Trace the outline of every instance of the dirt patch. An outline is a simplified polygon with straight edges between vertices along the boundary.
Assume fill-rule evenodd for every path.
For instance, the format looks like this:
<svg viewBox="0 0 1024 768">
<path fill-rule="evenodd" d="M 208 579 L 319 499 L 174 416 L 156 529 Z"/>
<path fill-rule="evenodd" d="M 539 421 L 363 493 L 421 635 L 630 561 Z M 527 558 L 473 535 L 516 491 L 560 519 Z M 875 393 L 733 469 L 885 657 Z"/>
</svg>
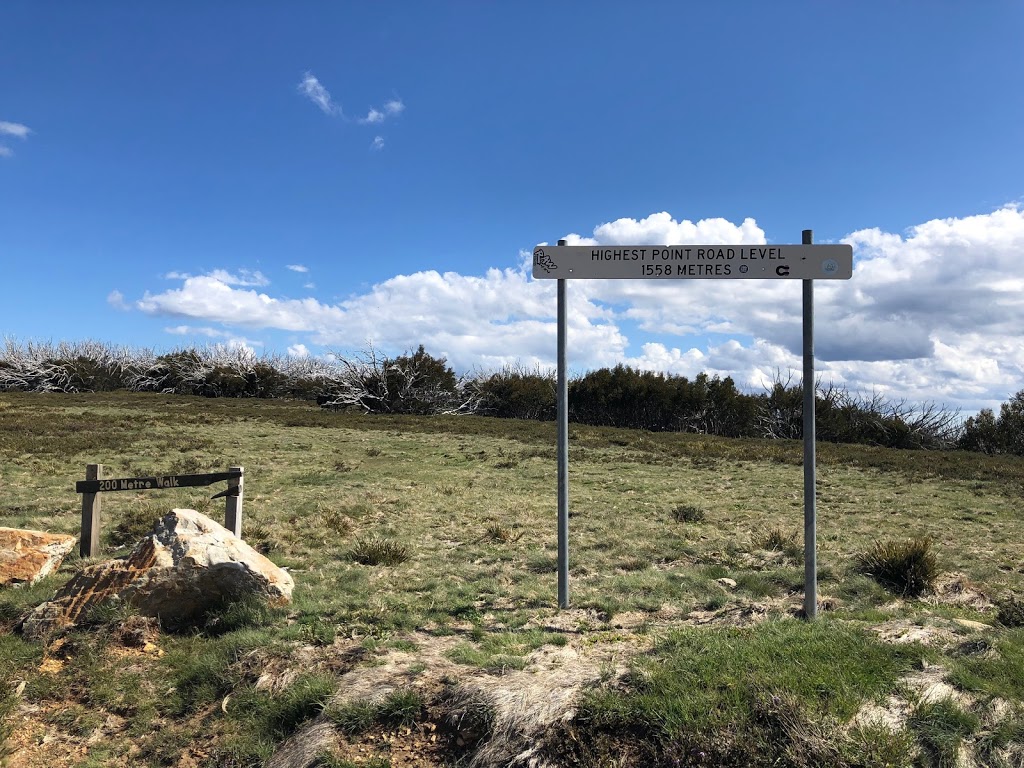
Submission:
<svg viewBox="0 0 1024 768">
<path fill-rule="evenodd" d="M 933 593 L 923 598 L 924 602 L 935 605 L 944 605 L 968 608 L 981 612 L 995 610 L 995 605 L 983 591 L 979 585 L 971 581 L 967 575 L 959 572 L 950 572 L 939 577 L 934 588 Z"/>
<path fill-rule="evenodd" d="M 382 702 L 392 693 L 405 689 L 417 690 L 428 703 L 428 720 L 413 727 L 391 730 L 377 728 L 356 737 L 346 737 L 322 714 L 287 741 L 268 764 L 268 768 L 309 768 L 318 753 L 328 752 L 359 763 L 375 755 L 388 758 L 392 765 L 413 768 L 443 765 L 459 753 L 474 752 L 468 765 L 478 768 L 517 766 L 543 767 L 556 765 L 545 757 L 549 746 L 544 741 L 555 725 L 572 720 L 582 691 L 597 684 L 618 681 L 627 671 L 625 659 L 637 652 L 637 640 L 623 633 L 610 632 L 605 642 L 576 638 L 562 646 L 548 644 L 527 655 L 525 667 L 502 674 L 457 664 L 446 655 L 464 642 L 463 638 L 416 633 L 406 638 L 417 647 L 414 651 L 392 650 L 376 659 L 374 665 L 355 668 L 341 676 L 332 706 Z M 593 615 L 559 616 L 562 631 L 570 630 L 574 621 L 590 622 Z"/>
</svg>

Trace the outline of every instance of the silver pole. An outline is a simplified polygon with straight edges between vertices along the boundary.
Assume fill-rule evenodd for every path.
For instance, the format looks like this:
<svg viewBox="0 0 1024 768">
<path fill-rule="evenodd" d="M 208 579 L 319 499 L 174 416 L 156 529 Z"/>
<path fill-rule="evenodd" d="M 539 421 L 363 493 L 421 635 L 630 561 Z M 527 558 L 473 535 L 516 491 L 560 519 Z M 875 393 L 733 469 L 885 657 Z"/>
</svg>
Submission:
<svg viewBox="0 0 1024 768">
<path fill-rule="evenodd" d="M 558 526 L 557 538 L 558 560 L 558 604 L 560 609 L 569 608 L 568 523 L 568 408 L 567 363 L 566 300 L 566 280 L 561 278 L 557 280 L 557 438 Z M 566 240 L 559 240 L 558 245 L 566 245 Z"/>
<path fill-rule="evenodd" d="M 803 293 L 803 401 L 804 469 L 804 568 L 805 575 L 804 596 L 804 615 L 809 620 L 815 619 L 817 614 L 816 516 L 816 443 L 814 351 L 813 338 L 813 280 L 804 279 L 802 283 Z M 802 235 L 802 244 L 810 246 L 813 242 L 813 230 L 803 230 Z"/>
</svg>

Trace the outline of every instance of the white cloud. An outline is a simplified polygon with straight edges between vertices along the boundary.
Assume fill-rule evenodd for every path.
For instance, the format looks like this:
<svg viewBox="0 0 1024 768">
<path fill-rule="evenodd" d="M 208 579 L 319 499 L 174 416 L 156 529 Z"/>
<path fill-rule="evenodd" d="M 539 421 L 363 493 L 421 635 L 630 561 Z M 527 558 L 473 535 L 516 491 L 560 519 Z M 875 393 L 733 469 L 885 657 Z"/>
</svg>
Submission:
<svg viewBox="0 0 1024 768">
<path fill-rule="evenodd" d="M 1019 257 L 1024 250 L 1024 210 L 1010 206 L 986 215 L 928 221 L 899 235 L 868 228 L 846 238 L 855 248 L 855 273 L 851 281 L 818 281 L 815 285 L 817 376 L 860 392 L 875 392 L 913 402 L 934 401 L 973 410 L 998 404 L 1024 385 L 1024 299 L 1021 295 Z M 200 276 L 184 276 L 181 288 L 147 295 L 134 305 L 143 312 L 243 327 L 279 329 L 306 335 L 304 343 L 350 350 L 369 340 L 385 350 L 400 351 L 420 343 L 461 369 L 496 368 L 506 363 L 551 366 L 555 350 L 555 281 L 531 279 L 529 253 L 520 255 L 517 268 L 491 269 L 477 276 L 429 271 L 396 276 L 338 304 L 275 297 L 220 271 Z M 702 371 L 734 378 L 743 387 L 758 389 L 779 373 L 799 378 L 801 367 L 801 287 L 798 281 L 754 280 L 579 280 L 568 283 L 570 366 L 578 370 L 619 363 L 693 376 Z M 737 224 L 721 219 L 685 221 L 660 213 L 641 219 L 621 219 L 598 226 L 591 236 L 570 235 L 565 239 L 581 243 L 762 243 L 765 234 L 751 218 Z"/>
<path fill-rule="evenodd" d="M 123 293 L 115 289 L 109 293 L 106 300 L 109 305 L 118 310 L 125 311 L 129 310 L 130 306 L 125 302 Z"/>
<path fill-rule="evenodd" d="M 405 110 L 405 104 L 400 100 L 397 99 L 386 102 L 382 111 L 372 106 L 366 116 L 358 119 L 358 122 L 364 124 L 378 124 L 383 122 L 389 117 L 397 116 Z"/>
<path fill-rule="evenodd" d="M 0 145 L 0 157 L 10 157 L 14 154 L 12 150 L 6 146 Z"/>
<path fill-rule="evenodd" d="M 329 115 L 338 114 L 342 114 L 341 107 L 333 102 L 329 92 L 312 73 L 306 72 L 302 80 L 298 86 L 299 91 L 304 95 L 324 112 Z"/>
<path fill-rule="evenodd" d="M 180 325 L 171 327 L 165 327 L 164 332 L 175 335 L 200 336 L 205 336 L 211 338 L 226 338 L 232 335 L 230 332 L 207 327 L 198 327 L 186 325 Z"/>
<path fill-rule="evenodd" d="M 311 290 L 316 288 L 316 284 L 313 282 L 306 282 L 308 283 L 304 283 L 303 287 Z"/>
<path fill-rule="evenodd" d="M 309 268 L 303 265 L 295 264 L 290 264 L 286 266 L 289 270 L 300 273 L 305 273 L 309 272 Z"/>
<path fill-rule="evenodd" d="M 308 357 L 310 353 L 307 347 L 303 344 L 299 343 L 299 344 L 292 345 L 287 348 L 287 355 L 291 357 L 297 357 L 301 358 Z"/>
<path fill-rule="evenodd" d="M 381 150 L 385 146 L 385 142 L 382 136 L 379 135 L 374 137 L 371 147 L 376 150 Z"/>
<path fill-rule="evenodd" d="M 245 287 L 262 287 L 271 283 L 260 271 L 252 271 L 244 268 L 239 270 L 236 275 L 222 269 L 216 269 L 201 276 L 210 278 L 226 285 L 235 285 Z M 174 271 L 164 274 L 165 279 L 172 280 L 191 280 L 194 276 L 188 273 Z"/>
<path fill-rule="evenodd" d="M 0 121 L 0 135 L 7 135 L 22 139 L 25 139 L 32 131 L 25 125 L 18 123 L 4 121 Z"/>
</svg>

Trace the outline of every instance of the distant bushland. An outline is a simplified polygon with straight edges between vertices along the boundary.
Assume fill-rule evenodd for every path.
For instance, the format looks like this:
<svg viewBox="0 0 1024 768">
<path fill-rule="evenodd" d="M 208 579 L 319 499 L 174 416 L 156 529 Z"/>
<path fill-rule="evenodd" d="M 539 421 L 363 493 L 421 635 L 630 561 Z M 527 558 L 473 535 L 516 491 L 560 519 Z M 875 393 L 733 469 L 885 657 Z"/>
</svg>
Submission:
<svg viewBox="0 0 1024 768">
<path fill-rule="evenodd" d="M 317 400 L 323 407 L 363 412 L 420 415 L 474 414 L 517 419 L 549 421 L 556 417 L 555 371 L 507 366 L 498 371 L 458 376 L 444 357 L 435 357 L 422 347 L 393 357 L 372 349 L 350 356 L 334 354 L 324 358 L 257 355 L 247 348 L 218 345 L 179 349 L 159 354 L 151 349 L 119 347 L 99 342 L 21 343 L 8 339 L 0 349 L 0 391 L 63 392 L 143 391 L 211 397 Z M 570 421 L 581 424 L 639 429 L 655 432 L 684 432 L 741 438 L 801 439 L 802 435 L 802 384 L 779 376 L 760 392 L 742 392 L 732 379 L 702 373 L 691 379 L 684 376 L 641 370 L 620 364 L 576 375 L 569 383 Z M 1024 389 L 1003 405 L 998 416 L 989 409 L 963 421 L 958 412 L 929 402 L 921 405 L 853 394 L 836 385 L 818 386 L 816 397 L 817 436 L 820 441 L 912 449 L 951 449 L 1024 455 Z"/>
</svg>

